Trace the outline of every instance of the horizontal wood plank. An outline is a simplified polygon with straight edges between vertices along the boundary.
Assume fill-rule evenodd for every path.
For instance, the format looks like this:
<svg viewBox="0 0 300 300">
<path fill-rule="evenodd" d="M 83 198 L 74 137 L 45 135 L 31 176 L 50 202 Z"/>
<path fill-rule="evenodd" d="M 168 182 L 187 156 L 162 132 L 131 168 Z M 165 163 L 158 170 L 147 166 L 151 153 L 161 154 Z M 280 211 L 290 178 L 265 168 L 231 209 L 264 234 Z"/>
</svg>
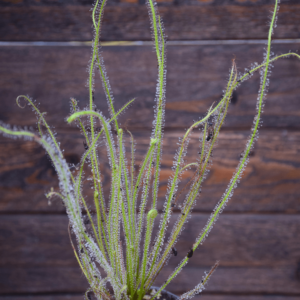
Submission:
<svg viewBox="0 0 300 300">
<path fill-rule="evenodd" d="M 41 111 L 47 112 L 47 121 L 57 128 L 69 128 L 64 119 L 70 112 L 70 97 L 75 97 L 79 102 L 79 107 L 83 108 L 87 105 L 88 95 L 86 84 L 88 75 L 86 69 L 90 56 L 90 47 L 0 47 L 0 83 L 1 103 L 0 120 L 15 125 L 34 125 L 36 121 L 31 109 L 21 109 L 14 103 L 17 95 L 29 95 L 39 103 Z M 167 100 L 166 109 L 166 129 L 186 128 L 205 114 L 214 101 L 219 101 L 226 86 L 226 82 L 232 58 L 236 57 L 237 66 L 241 72 L 252 63 L 262 61 L 264 45 L 201 45 L 197 46 L 168 46 Z M 128 110 L 120 117 L 120 121 L 131 129 L 152 127 L 157 65 L 151 46 L 104 47 L 103 53 L 115 98 L 115 105 L 118 110 L 131 99 L 137 98 Z M 300 62 L 293 57 L 275 62 L 263 115 L 263 126 L 270 128 L 300 128 L 299 84 L 300 80 Z M 227 119 L 224 126 L 228 128 L 250 128 L 253 121 L 259 84 L 259 74 L 254 74 L 253 78 L 245 82 L 237 89 L 234 103 L 230 107 Z M 107 104 L 97 72 L 95 90 L 95 104 L 107 116 Z M 274 53 L 282 53 L 299 50 L 299 44 L 276 44 L 273 48 Z"/>
<path fill-rule="evenodd" d="M 300 295 L 299 288 L 299 281 L 293 279 L 294 270 L 290 269 L 254 268 L 245 269 L 241 268 L 220 268 L 215 272 L 206 289 L 207 292 L 222 293 L 230 294 L 235 293 L 249 294 L 247 293 L 275 294 Z M 1 268 L 0 273 L 1 280 L 0 285 L 1 292 L 6 294 L 13 293 L 52 293 L 73 292 L 84 293 L 88 287 L 83 276 L 77 268 L 60 268 L 56 267 L 42 268 L 29 267 L 27 268 L 17 268 L 13 269 Z M 209 268 L 189 268 L 185 270 L 185 274 L 178 275 L 168 287 L 170 291 L 176 294 L 181 294 L 192 288 L 200 282 L 205 271 L 209 271 Z M 165 279 L 171 270 L 167 270 L 163 275 Z M 160 279 L 160 284 L 164 281 Z"/>
<path fill-rule="evenodd" d="M 300 133 L 291 131 L 262 131 L 240 184 L 225 211 L 230 212 L 275 212 L 296 213 L 300 211 L 299 193 L 300 169 L 299 153 L 300 149 Z M 0 189 L 1 199 L 0 204 L 1 212 L 28 212 L 64 212 L 64 208 L 59 200 L 53 200 L 49 206 L 45 194 L 52 187 L 57 188 L 58 184 L 55 171 L 42 148 L 33 142 L 16 141 L 1 137 L 0 142 Z M 195 210 L 210 212 L 222 195 L 238 163 L 249 133 L 225 131 L 220 136 L 218 144 L 214 152 L 212 169 L 204 182 L 201 196 L 197 202 Z M 159 210 L 162 207 L 169 177 L 172 173 L 173 156 L 177 148 L 178 137 L 182 137 L 183 132 L 165 132 L 161 177 L 161 183 L 159 191 Z M 84 151 L 82 136 L 76 132 L 59 132 L 58 138 L 68 163 L 78 164 Z M 140 165 L 149 144 L 149 132 L 133 132 L 136 143 L 136 166 Z M 104 194 L 107 199 L 110 192 L 110 174 L 104 147 L 100 147 L 100 160 L 103 177 Z M 186 164 L 197 161 L 199 145 L 199 134 L 196 130 L 192 135 L 186 159 Z M 179 192 L 193 175 L 193 168 L 183 174 L 183 180 Z M 92 191 L 87 184 L 85 190 L 86 200 L 93 199 Z M 130 153 L 130 143 L 127 136 L 125 142 L 127 153 Z M 184 191 L 178 199 L 178 203 L 182 202 L 186 193 Z M 85 185 L 90 182 L 85 180 Z"/>
<path fill-rule="evenodd" d="M 38 295 L 30 294 L 30 293 L 27 295 L 12 295 L 0 296 L 0 300 L 29 300 L 27 299 L 34 300 L 83 300 L 84 298 L 83 293 L 79 293 L 75 294 L 74 293 L 70 294 L 58 295 Z M 295 300 L 292 298 L 288 300 Z M 253 299 L 248 299 L 251 300 Z"/>
<path fill-rule="evenodd" d="M 266 215 L 229 214 L 221 216 L 203 245 L 195 252 L 188 265 L 193 268 L 210 267 L 217 260 L 221 260 L 221 267 L 238 268 L 256 267 L 261 268 L 291 268 L 297 277 L 300 248 L 298 241 L 300 233 L 300 221 L 298 215 Z M 70 244 L 68 233 L 68 223 L 67 216 L 61 215 L 1 215 L 0 220 L 1 243 L 0 254 L 0 267 L 43 267 L 47 269 L 51 267 L 77 267 L 77 262 Z M 176 246 L 178 253 L 178 257 L 171 257 L 168 266 L 175 267 L 184 258 L 208 219 L 209 214 L 202 214 L 194 213 L 190 221 L 186 223 L 185 228 Z M 171 218 L 170 229 L 180 215 L 175 212 Z"/>
<path fill-rule="evenodd" d="M 300 295 L 299 280 L 299 232 L 300 222 L 298 216 L 242 215 L 222 215 L 205 242 L 194 254 L 189 263 L 170 285 L 169 290 L 175 293 L 183 293 L 198 283 L 204 274 L 217 259 L 221 261 L 221 265 L 214 274 L 207 287 L 206 292 L 223 293 L 239 293 L 246 294 L 261 293 L 268 294 Z M 0 293 L 82 293 L 86 290 L 87 285 L 72 252 L 67 231 L 67 216 L 41 216 L 37 215 L 25 216 L 0 216 L 0 239 L 1 244 L 0 253 Z M 160 284 L 164 281 L 188 250 L 199 230 L 206 222 L 208 215 L 202 214 L 195 214 L 187 225 L 182 237 L 176 246 L 179 253 L 177 257 L 171 257 L 170 261 L 159 277 L 156 284 Z M 173 215 L 172 222 L 177 217 Z"/>
<path fill-rule="evenodd" d="M 0 275 L 0 289 L 2 294 L 15 293 L 45 293 L 56 292 L 54 293 L 71 292 L 84 293 L 88 288 L 88 284 L 82 273 L 78 267 L 52 267 L 48 266 L 47 268 L 43 267 L 11 268 L 1 268 Z"/>
<path fill-rule="evenodd" d="M 187 5 L 178 5 L 183 1 L 178 0 L 176 4 L 159 7 L 159 11 L 163 19 L 167 35 L 170 40 L 221 39 L 261 39 L 267 37 L 270 12 L 273 8 L 273 3 L 266 5 L 252 1 L 236 1 L 223 4 L 219 2 L 205 1 L 207 5 L 197 5 L 196 1 Z M 91 40 L 93 36 L 90 6 L 70 5 L 64 5 L 18 5 L 1 7 L 0 14 L 0 36 L 2 41 L 31 41 L 38 40 L 47 41 L 80 40 Z M 103 19 L 102 40 L 151 40 L 147 10 L 144 5 L 121 5 L 107 6 Z M 278 25 L 275 32 L 274 38 L 299 38 L 300 26 L 298 20 L 300 5 L 295 3 L 282 3 L 279 14 Z M 243 3 L 247 5 L 236 5 Z"/>
<path fill-rule="evenodd" d="M 0 296 L 0 300 L 29 300 L 27 299 L 34 300 L 80 300 L 84 299 L 83 293 L 79 293 L 77 294 L 56 295 L 37 295 L 37 296 L 33 294 L 24 295 L 18 296 L 20 295 L 11 295 L 11 294 L 4 296 Z M 293 300 L 295 299 L 290 299 Z"/>
<path fill-rule="evenodd" d="M 206 290 L 207 292 L 224 293 L 230 294 L 231 293 L 240 293 L 244 294 L 253 293 L 274 294 L 278 293 L 299 295 L 299 281 L 294 278 L 294 270 L 282 268 L 275 269 L 261 268 L 251 268 L 247 269 L 239 268 L 220 268 L 213 275 L 208 284 Z M 201 282 L 204 272 L 208 272 L 211 268 L 191 268 L 186 268 L 185 272 L 180 273 L 168 287 L 169 290 L 179 294 L 187 291 L 193 288 Z M 161 284 L 167 278 L 166 275 L 171 273 L 166 271 L 166 273 L 162 273 L 161 280 Z"/>
<path fill-rule="evenodd" d="M 196 300 L 200 300 L 198 299 L 205 300 L 286 300 L 284 299 L 293 300 L 298 300 L 298 296 L 294 296 L 284 295 L 285 296 L 279 295 L 249 295 L 250 293 L 247 295 L 209 295 L 205 294 L 205 290 L 202 295 L 197 295 L 193 298 Z"/>
</svg>

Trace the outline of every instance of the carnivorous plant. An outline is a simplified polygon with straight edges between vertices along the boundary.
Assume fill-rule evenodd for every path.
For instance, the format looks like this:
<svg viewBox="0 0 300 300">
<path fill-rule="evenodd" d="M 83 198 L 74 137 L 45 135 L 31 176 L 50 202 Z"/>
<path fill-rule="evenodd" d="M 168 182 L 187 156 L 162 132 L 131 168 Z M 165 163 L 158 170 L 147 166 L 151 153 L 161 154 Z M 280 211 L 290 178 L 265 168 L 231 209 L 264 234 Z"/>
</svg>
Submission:
<svg viewBox="0 0 300 300">
<path fill-rule="evenodd" d="M 177 267 L 159 289 L 151 292 L 151 299 L 157 298 L 160 293 L 182 270 L 197 249 L 205 240 L 233 193 L 249 160 L 249 154 L 254 145 L 261 122 L 261 116 L 267 91 L 270 65 L 279 58 L 293 56 L 300 58 L 296 53 L 288 53 L 277 56 L 271 56 L 271 38 L 278 9 L 278 0 L 276 0 L 270 26 L 266 51 L 263 62 L 252 66 L 242 74 L 238 72 L 234 60 L 229 73 L 228 82 L 223 95 L 219 102 L 211 106 L 205 116 L 192 124 L 181 139 L 176 153 L 163 207 L 163 212 L 159 214 L 157 208 L 162 151 L 166 96 L 166 42 L 162 20 L 159 15 L 156 0 L 147 0 L 147 4 L 153 36 L 154 47 L 158 65 L 158 70 L 153 127 L 148 149 L 136 175 L 134 163 L 134 139 L 132 134 L 120 126 L 118 117 L 135 99 L 131 100 L 117 112 L 114 107 L 114 100 L 100 50 L 100 34 L 102 17 L 106 0 L 97 0 L 92 13 L 93 24 L 95 33 L 92 48 L 88 79 L 89 103 L 85 110 L 79 110 L 76 99 L 71 99 L 72 111 L 66 122 L 77 124 L 85 139 L 85 152 L 79 164 L 72 171 L 64 158 L 53 131 L 33 100 L 26 96 L 19 96 L 16 102 L 20 105 L 20 100 L 25 99 L 34 110 L 37 116 L 38 132 L 13 128 L 1 122 L 0 131 L 7 137 L 34 140 L 45 149 L 55 168 L 59 179 L 60 191 L 50 191 L 46 197 L 59 196 L 64 203 L 69 220 L 69 235 L 76 238 L 77 246 L 71 241 L 77 261 L 90 286 L 85 296 L 89 299 L 92 292 L 97 299 L 121 299 L 142 300 L 153 284 L 157 276 L 173 254 L 177 256 L 176 243 L 186 222 L 190 219 L 193 208 L 201 190 L 201 186 L 209 171 L 213 150 L 226 116 L 233 91 L 252 76 L 253 72 L 259 72 L 261 78 L 252 130 L 239 163 L 225 191 L 193 245 Z M 111 182 L 110 194 L 104 196 L 100 171 L 98 150 L 105 145 L 110 166 Z M 105 116 L 97 110 L 94 100 L 94 73 L 99 73 L 110 111 L 110 116 Z M 199 136 L 200 150 L 198 160 L 191 164 L 186 164 L 185 159 L 190 135 L 195 128 L 201 129 Z M 192 166 L 195 173 L 189 182 L 184 201 L 178 204 L 178 186 L 183 172 Z M 181 300 L 188 299 L 201 292 L 218 264 L 217 262 L 195 288 L 181 296 Z M 92 176 L 93 196 L 93 205 L 89 205 L 82 189 L 82 183 L 86 176 Z M 124 143 L 124 134 L 131 138 L 131 162 L 127 159 Z M 175 208 L 181 211 L 168 236 L 167 232 L 170 218 Z M 90 173 L 86 174 L 84 170 L 85 165 L 90 167 Z M 146 205 L 152 207 L 146 212 Z M 158 229 L 154 231 L 155 222 Z"/>
</svg>

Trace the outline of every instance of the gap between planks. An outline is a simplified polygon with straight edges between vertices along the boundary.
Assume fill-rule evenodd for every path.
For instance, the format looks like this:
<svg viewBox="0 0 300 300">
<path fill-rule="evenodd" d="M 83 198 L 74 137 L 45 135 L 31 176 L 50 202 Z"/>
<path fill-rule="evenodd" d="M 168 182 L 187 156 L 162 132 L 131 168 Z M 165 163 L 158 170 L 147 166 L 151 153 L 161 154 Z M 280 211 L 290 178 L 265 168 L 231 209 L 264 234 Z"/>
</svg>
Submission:
<svg viewBox="0 0 300 300">
<path fill-rule="evenodd" d="M 201 40 L 179 41 L 167 41 L 167 46 L 187 46 L 210 45 L 232 45 L 255 44 L 267 44 L 267 40 L 261 39 L 259 40 Z M 26 42 L 16 41 L 0 41 L 0 47 L 11 46 L 63 46 L 80 47 L 85 46 L 92 47 L 92 41 L 55 41 L 51 42 L 41 41 L 32 41 Z M 152 46 L 154 42 L 150 41 L 105 41 L 101 43 L 101 47 L 114 46 Z M 276 39 L 271 42 L 274 44 L 289 44 L 300 43 L 300 39 Z"/>
</svg>

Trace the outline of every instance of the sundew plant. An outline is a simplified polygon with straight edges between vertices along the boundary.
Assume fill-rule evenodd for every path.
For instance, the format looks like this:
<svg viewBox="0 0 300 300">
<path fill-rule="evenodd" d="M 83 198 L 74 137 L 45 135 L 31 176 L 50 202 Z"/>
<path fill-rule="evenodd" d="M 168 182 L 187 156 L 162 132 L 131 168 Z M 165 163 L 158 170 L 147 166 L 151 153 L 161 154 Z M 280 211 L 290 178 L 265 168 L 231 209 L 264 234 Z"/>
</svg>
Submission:
<svg viewBox="0 0 300 300">
<path fill-rule="evenodd" d="M 190 127 L 179 141 L 165 198 L 162 213 L 158 214 L 157 207 L 162 151 L 166 96 L 166 41 L 162 21 L 159 15 L 155 0 L 148 0 L 147 4 L 153 36 L 154 48 L 158 64 L 158 72 L 153 127 L 148 149 L 137 172 L 134 163 L 134 137 L 128 130 L 122 129 L 117 118 L 134 100 L 130 100 L 122 109 L 116 112 L 111 90 L 100 49 L 100 37 L 101 21 L 106 0 L 97 0 L 93 10 L 92 17 L 95 34 L 93 44 L 88 76 L 89 104 L 84 110 L 80 110 L 75 99 L 71 99 L 71 115 L 67 118 L 67 122 L 77 124 L 85 139 L 85 152 L 79 164 L 72 171 L 64 158 L 55 134 L 33 100 L 26 96 L 19 96 L 16 101 L 20 107 L 20 100 L 24 99 L 37 115 L 38 132 L 13 128 L 1 122 L 0 130 L 5 136 L 13 138 L 20 137 L 38 142 L 45 149 L 55 168 L 59 179 L 59 191 L 51 190 L 46 197 L 56 196 L 63 200 L 69 220 L 69 232 L 74 253 L 82 271 L 91 286 L 85 294 L 86 299 L 91 299 L 92 292 L 97 299 L 111 299 L 142 300 L 146 294 L 152 299 L 159 298 L 161 292 L 182 270 L 197 249 L 205 240 L 234 191 L 248 162 L 249 154 L 258 136 L 258 130 L 261 124 L 261 116 L 269 82 L 268 77 L 271 64 L 279 58 L 293 56 L 300 58 L 296 53 L 288 53 L 275 56 L 271 53 L 271 37 L 275 24 L 279 1 L 275 0 L 274 12 L 271 18 L 268 40 L 263 63 L 254 64 L 242 74 L 238 72 L 234 60 L 230 69 L 227 85 L 219 102 L 212 104 L 205 116 Z M 176 244 L 185 224 L 191 217 L 191 213 L 196 201 L 200 197 L 201 186 L 209 170 L 212 159 L 212 152 L 225 119 L 233 91 L 244 81 L 250 78 L 258 70 L 261 80 L 257 98 L 256 113 L 250 135 L 235 172 L 232 176 L 227 188 L 211 214 L 205 226 L 196 238 L 193 246 L 159 289 L 153 290 L 151 288 L 160 272 L 172 255 L 177 255 Z M 99 153 L 100 147 L 105 147 L 110 167 L 111 182 L 110 195 L 104 195 L 101 181 Z M 97 109 L 94 100 L 94 76 L 98 73 L 104 89 L 111 116 L 106 117 Z M 185 161 L 190 135 L 195 128 L 199 128 L 199 153 L 198 160 L 188 165 Z M 191 298 L 202 291 L 211 275 L 217 267 L 218 261 L 208 273 L 204 274 L 201 281 L 195 288 L 181 296 L 180 300 Z M 185 199 L 179 203 L 178 196 L 180 191 L 178 187 L 182 174 L 189 168 L 196 170 L 186 186 Z M 83 179 L 92 176 L 93 195 L 92 204 L 83 193 Z M 169 229 L 170 218 L 175 208 L 181 210 L 173 227 Z M 131 153 L 127 155 L 124 144 L 124 134 L 130 137 Z M 83 170 L 89 167 L 89 173 Z M 72 240 L 76 239 L 77 247 Z M 151 207 L 147 212 L 146 207 Z"/>
</svg>

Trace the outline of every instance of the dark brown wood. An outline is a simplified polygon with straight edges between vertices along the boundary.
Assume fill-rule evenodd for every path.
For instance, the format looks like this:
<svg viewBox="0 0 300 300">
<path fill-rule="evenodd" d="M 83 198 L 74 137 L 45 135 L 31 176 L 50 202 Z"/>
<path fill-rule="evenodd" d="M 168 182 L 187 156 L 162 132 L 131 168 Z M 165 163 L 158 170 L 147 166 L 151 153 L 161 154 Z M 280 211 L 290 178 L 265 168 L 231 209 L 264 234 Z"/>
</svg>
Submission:
<svg viewBox="0 0 300 300">
<path fill-rule="evenodd" d="M 158 7 L 163 20 L 169 40 L 184 40 L 207 39 L 211 40 L 220 39 L 263 39 L 267 37 L 270 12 L 273 8 L 273 4 L 265 5 L 260 4 L 254 5 L 249 1 L 250 5 L 240 5 L 238 1 L 230 3 L 235 5 L 207 3 L 209 5 L 198 5 L 194 3 L 190 5 L 170 5 Z M 93 36 L 90 6 L 70 5 L 46 5 L 28 6 L 16 5 L 14 6 L 1 7 L 0 16 L 0 35 L 2 41 L 32 41 L 37 40 L 48 41 L 81 40 L 91 40 Z M 147 40 L 151 39 L 148 16 L 146 7 L 142 5 L 118 5 L 107 7 L 103 19 L 102 40 Z M 280 10 L 278 24 L 274 38 L 298 38 L 300 30 L 298 19 L 300 7 L 299 3 L 282 3 Z"/>
<path fill-rule="evenodd" d="M 236 296 L 238 295 L 229 296 L 223 295 L 225 296 L 215 295 L 206 295 L 204 291 L 204 295 L 195 296 L 195 299 L 199 299 L 201 297 L 202 300 L 265 300 L 269 299 L 276 300 L 286 300 L 284 299 L 293 300 L 297 300 L 297 295 L 296 297 L 290 296 L 279 296 L 275 295 L 269 296 L 271 295 L 260 296 L 262 295 L 256 296 L 249 296 L 251 295 L 245 296 Z"/>
<path fill-rule="evenodd" d="M 205 290 L 204 293 L 200 295 L 195 296 L 194 299 L 197 300 L 199 299 L 204 300 L 287 300 L 296 300 L 299 298 L 296 296 L 290 296 L 284 295 L 286 296 L 270 295 L 258 295 L 252 296 L 254 295 L 249 295 L 250 293 L 247 295 L 229 295 L 231 296 L 225 295 L 209 295 L 205 294 Z"/>
<path fill-rule="evenodd" d="M 66 216 L 36 215 L 27 216 L 25 215 L 9 215 L 7 216 L 1 216 L 1 251 L 3 254 L 2 266 L 8 266 L 12 265 L 15 266 L 26 265 L 49 267 L 76 267 L 76 260 L 70 242 L 68 235 L 68 221 Z M 78 273 L 80 274 L 80 268 Z"/>
<path fill-rule="evenodd" d="M 57 295 L 39 295 L 35 295 L 31 294 L 27 296 L 13 295 L 12 297 L 11 295 L 5 296 L 0 296 L 0 300 L 28 300 L 29 296 L 31 300 L 83 300 L 84 298 L 83 293 L 77 293 L 79 294 L 71 293 L 73 294 Z M 293 298 L 289 298 L 287 299 L 294 300 Z M 238 300 L 240 299 L 235 299 Z M 257 299 L 260 300 L 262 299 Z M 277 299 L 280 300 L 282 299 Z"/>
<path fill-rule="evenodd" d="M 83 300 L 84 298 L 83 293 L 79 293 L 75 294 L 76 293 L 70 293 L 72 294 L 56 295 L 57 294 L 51 295 L 38 295 L 30 294 L 26 296 L 21 295 L 16 295 L 0 296 L 0 300 L 28 300 L 29 296 L 31 300 Z M 295 300 L 292 298 L 287 298 L 290 300 Z M 238 300 L 240 299 L 235 299 Z M 257 299 L 260 300 L 262 299 Z M 282 299 L 277 299 L 280 300 Z"/>
<path fill-rule="evenodd" d="M 300 246 L 298 242 L 300 223 L 298 215 L 269 215 L 225 214 L 220 217 L 206 241 L 194 253 L 188 265 L 190 268 L 211 267 L 217 259 L 221 261 L 221 267 L 238 268 L 256 267 L 261 268 L 292 268 L 296 273 L 299 260 Z M 77 267 L 77 262 L 70 244 L 67 227 L 68 223 L 67 217 L 62 215 L 8 215 L 0 217 L 1 247 L 0 263 L 1 267 L 17 266 L 32 267 L 57 267 L 62 268 Z M 209 214 L 202 214 L 194 213 L 190 221 L 185 225 L 185 229 L 181 235 L 179 241 L 176 246 L 178 253 L 177 257 L 172 256 L 168 265 L 173 268 L 184 258 L 208 219 Z M 176 212 L 171 219 L 172 225 L 180 215 Z M 79 274 L 81 272 L 78 265 Z"/>
<path fill-rule="evenodd" d="M 69 128 L 64 119 L 70 114 L 70 97 L 75 97 L 79 102 L 79 107 L 84 108 L 88 103 L 88 95 L 86 84 L 88 75 L 86 69 L 91 51 L 89 47 L 0 47 L 0 85 L 1 103 L 0 120 L 15 125 L 34 125 L 36 119 L 30 108 L 20 109 L 14 102 L 18 95 L 29 95 L 38 102 L 42 112 L 47 112 L 47 121 L 57 128 Z M 219 101 L 225 88 L 231 61 L 235 56 L 238 68 L 241 72 L 253 62 L 261 62 L 264 51 L 264 45 L 212 45 L 208 46 L 168 46 L 167 100 L 166 109 L 166 128 L 173 129 L 186 128 L 205 114 L 214 101 Z M 151 46 L 121 47 L 103 47 L 108 73 L 114 93 L 116 110 L 132 99 L 136 97 L 135 101 L 119 119 L 131 129 L 148 128 L 152 126 L 157 66 Z M 273 128 L 287 127 L 299 128 L 300 124 L 299 120 L 300 110 L 299 102 L 300 62 L 293 58 L 276 61 L 270 80 L 271 81 L 263 116 L 263 126 Z M 253 78 L 238 87 L 235 103 L 230 106 L 228 117 L 224 126 L 228 128 L 250 128 L 253 121 L 259 84 L 259 77 L 256 73 Z M 107 116 L 107 105 L 98 74 L 96 80 L 95 103 Z M 299 44 L 277 45 L 272 48 L 275 53 L 283 53 L 299 49 Z"/>
<path fill-rule="evenodd" d="M 71 292 L 83 293 L 87 290 L 88 286 L 87 282 L 80 270 L 77 266 L 73 267 L 50 267 L 52 266 L 33 267 L 27 266 L 29 267 L 22 267 L 6 268 L 8 267 L 1 268 L 0 275 L 1 282 L 0 285 L 1 294 L 18 293 L 49 293 L 53 292 L 58 293 L 73 293 Z"/>
<path fill-rule="evenodd" d="M 274 269 L 270 268 L 224 268 L 220 267 L 214 274 L 207 286 L 206 291 L 208 292 L 232 294 L 237 293 L 246 294 L 250 293 L 271 294 L 299 294 L 299 281 L 293 278 L 294 270 L 286 268 L 278 268 Z M 168 286 L 169 290 L 179 294 L 187 291 L 193 288 L 200 283 L 205 272 L 209 272 L 210 267 L 204 268 L 191 268 L 186 269 L 185 273 L 183 272 L 176 277 L 172 283 Z M 160 278 L 160 284 L 164 281 L 171 272 L 166 269 Z"/>
<path fill-rule="evenodd" d="M 274 269 L 270 268 L 223 268 L 221 266 L 211 279 L 207 287 L 206 291 L 211 292 L 232 294 L 230 293 L 255 294 L 259 293 L 264 294 L 278 294 L 297 295 L 299 298 L 299 281 L 293 279 L 294 270 L 291 268 L 278 268 Z M 84 293 L 88 287 L 83 276 L 79 273 L 78 268 L 61 268 L 57 267 L 38 268 L 34 267 L 22 268 L 18 267 L 13 269 L 1 268 L 0 273 L 1 282 L 0 285 L 1 292 L 6 294 L 13 293 L 60 293 L 64 292 L 68 293 L 73 292 Z M 183 293 L 192 288 L 201 281 L 205 271 L 209 271 L 209 268 L 186 268 L 184 276 L 183 273 L 175 278 L 174 282 L 169 285 L 169 290 L 175 293 L 179 294 Z M 171 269 L 166 269 L 162 274 L 161 278 L 157 283 L 162 283 L 170 273 Z"/>
<path fill-rule="evenodd" d="M 295 213 L 300 211 L 299 194 L 300 173 L 299 162 L 300 133 L 291 131 L 267 131 L 261 130 L 258 142 L 242 180 L 228 206 L 225 212 L 278 212 Z M 65 212 L 60 200 L 52 200 L 50 207 L 44 194 L 58 185 L 55 172 L 43 149 L 39 146 L 32 142 L 16 141 L 1 137 L 0 142 L 0 190 L 1 196 L 0 207 L 2 212 Z M 218 144 L 214 152 L 212 169 L 204 183 L 202 193 L 195 208 L 198 211 L 210 212 L 221 197 L 238 163 L 249 133 L 244 131 L 236 132 L 221 132 Z M 183 136 L 184 132 L 166 132 L 165 137 L 159 195 L 159 209 L 162 209 L 168 180 L 172 173 L 173 156 L 177 148 L 178 138 Z M 83 139 L 80 134 L 70 131 L 59 133 L 58 139 L 69 163 L 78 163 L 84 151 Z M 136 166 L 140 164 L 147 150 L 149 143 L 149 132 L 133 132 L 136 142 Z M 199 147 L 199 134 L 196 130 L 192 135 L 186 163 L 197 162 Z M 108 197 L 110 190 L 109 170 L 105 152 L 100 153 L 102 174 L 104 175 L 104 195 Z M 179 191 L 193 175 L 193 169 L 183 174 L 183 184 L 179 187 Z M 92 199 L 92 189 L 85 188 L 87 199 Z M 126 150 L 130 151 L 129 140 L 125 138 Z M 185 191 L 179 198 L 179 203 L 184 199 Z"/>
<path fill-rule="evenodd" d="M 300 294 L 299 280 L 297 276 L 300 248 L 299 243 L 300 221 L 298 216 L 280 215 L 222 215 L 205 242 L 194 254 L 189 263 L 170 286 L 169 290 L 179 293 L 191 288 L 201 280 L 204 270 L 209 270 L 216 260 L 220 260 L 221 264 L 209 283 L 207 291 L 221 292 L 268 293 Z M 34 215 L 28 216 L 0 216 L 1 241 L 0 256 L 0 289 L 2 293 L 73 292 L 82 292 L 86 287 L 85 280 L 72 252 L 67 231 L 67 216 Z M 187 225 L 185 230 L 177 246 L 178 252 L 177 258 L 172 256 L 167 267 L 160 276 L 157 283 L 161 283 L 171 271 L 186 254 L 198 233 L 208 218 L 208 214 L 195 214 Z M 172 222 L 177 217 L 173 215 Z"/>
</svg>

